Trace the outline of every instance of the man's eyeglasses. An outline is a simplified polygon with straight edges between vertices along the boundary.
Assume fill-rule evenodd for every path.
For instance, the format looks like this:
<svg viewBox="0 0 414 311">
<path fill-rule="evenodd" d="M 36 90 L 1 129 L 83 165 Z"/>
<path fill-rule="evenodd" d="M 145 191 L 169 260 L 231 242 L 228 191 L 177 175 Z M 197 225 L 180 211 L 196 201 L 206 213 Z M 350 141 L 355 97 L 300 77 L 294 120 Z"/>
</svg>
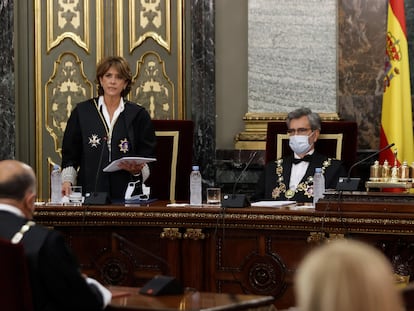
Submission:
<svg viewBox="0 0 414 311">
<path fill-rule="evenodd" d="M 298 135 L 302 135 L 307 134 L 308 131 L 312 129 L 310 128 L 300 128 L 296 129 L 289 129 L 288 128 L 287 133 L 292 136 L 296 134 Z"/>
</svg>

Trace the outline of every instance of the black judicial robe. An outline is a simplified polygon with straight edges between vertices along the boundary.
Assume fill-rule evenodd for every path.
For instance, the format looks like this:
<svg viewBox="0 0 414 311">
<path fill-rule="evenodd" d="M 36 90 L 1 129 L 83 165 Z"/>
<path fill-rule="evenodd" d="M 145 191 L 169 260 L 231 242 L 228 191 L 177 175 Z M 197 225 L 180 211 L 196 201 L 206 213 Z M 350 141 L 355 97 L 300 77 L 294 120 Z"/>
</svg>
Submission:
<svg viewBox="0 0 414 311">
<path fill-rule="evenodd" d="M 112 161 L 127 156 L 154 157 L 156 140 L 155 133 L 150 116 L 144 108 L 132 102 L 125 101 L 125 109 L 118 117 L 111 133 L 102 114 L 97 109 L 98 97 L 77 104 L 68 120 L 63 139 L 62 150 L 62 168 L 72 166 L 78 170 L 77 184 L 82 186 L 83 193 L 94 192 L 108 192 L 111 199 L 123 200 L 128 182 L 135 179 L 130 173 L 124 170 L 108 173 L 101 171 Z"/>
<path fill-rule="evenodd" d="M 299 184 L 303 184 L 305 189 L 297 189 L 292 197 L 287 198 L 286 193 L 282 189 L 283 187 L 282 182 L 287 189 L 289 189 L 290 178 L 293 159 L 293 154 L 283 158 L 281 162 L 273 161 L 267 163 L 257 183 L 255 192 L 251 199 L 252 201 L 267 200 L 290 200 L 300 202 L 313 202 L 313 195 L 311 187 L 313 187 L 313 183 L 308 181 L 309 176 L 313 176 L 316 168 L 326 166 L 324 169 L 325 185 L 326 189 L 335 189 L 339 177 L 347 176 L 347 173 L 340 160 L 332 159 L 328 161 L 328 157 L 315 151 L 312 156 L 312 160 L 309 164 L 304 176 Z"/>
<path fill-rule="evenodd" d="M 34 311 L 67 311 L 80 310 L 97 311 L 103 309 L 103 301 L 102 296 L 98 289 L 93 285 L 88 285 L 81 273 L 79 265 L 77 260 L 65 242 L 64 237 L 58 232 L 54 230 L 50 230 L 40 225 L 36 224 L 25 233 L 21 243 L 23 244 L 25 255 L 27 260 L 32 292 L 32 296 L 34 305 Z M 23 225 L 27 222 L 27 219 L 6 211 L 0 211 L 0 237 L 10 241 L 14 234 L 20 230 Z"/>
</svg>

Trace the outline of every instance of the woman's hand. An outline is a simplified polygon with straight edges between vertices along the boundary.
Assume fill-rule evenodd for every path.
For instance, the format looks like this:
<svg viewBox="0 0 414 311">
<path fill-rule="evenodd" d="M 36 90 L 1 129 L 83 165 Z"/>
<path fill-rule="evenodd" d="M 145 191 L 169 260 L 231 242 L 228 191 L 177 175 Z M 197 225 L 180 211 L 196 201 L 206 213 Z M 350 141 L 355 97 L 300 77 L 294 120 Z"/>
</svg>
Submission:
<svg viewBox="0 0 414 311">
<path fill-rule="evenodd" d="M 70 188 L 71 190 L 71 185 L 72 185 L 71 183 L 66 181 L 62 183 L 62 195 L 65 196 L 69 196 L 69 195 L 71 191 Z"/>
<path fill-rule="evenodd" d="M 141 173 L 142 168 L 145 166 L 145 163 L 138 164 L 132 161 L 121 161 L 118 166 L 121 169 L 125 170 L 129 172 L 133 175 L 137 175 L 137 174 Z"/>
</svg>

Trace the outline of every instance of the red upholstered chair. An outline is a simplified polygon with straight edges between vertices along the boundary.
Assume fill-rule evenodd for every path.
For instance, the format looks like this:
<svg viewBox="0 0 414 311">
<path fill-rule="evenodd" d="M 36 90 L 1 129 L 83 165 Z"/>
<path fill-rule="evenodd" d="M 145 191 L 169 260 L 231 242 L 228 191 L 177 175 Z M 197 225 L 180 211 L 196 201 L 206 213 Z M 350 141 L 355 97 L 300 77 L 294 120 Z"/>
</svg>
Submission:
<svg viewBox="0 0 414 311">
<path fill-rule="evenodd" d="M 321 153 L 333 158 L 335 158 L 343 161 L 345 167 L 348 169 L 356 162 L 357 142 L 357 126 L 356 122 L 348 121 L 322 121 L 321 128 L 321 134 L 314 147 Z M 276 122 L 269 122 L 267 126 L 266 149 L 266 163 L 291 153 L 291 149 L 289 147 L 289 139 L 287 133 L 286 121 L 278 121 Z"/>
<path fill-rule="evenodd" d="M 26 259 L 24 253 L 23 246 L 20 244 L 13 244 L 6 240 L 0 239 L 0 309 L 10 311 L 29 311 L 33 310 L 33 306 L 29 276 Z"/>
<path fill-rule="evenodd" d="M 189 200 L 189 177 L 191 172 L 193 149 L 193 136 L 194 126 L 192 120 L 153 120 L 153 123 L 157 137 L 156 156 L 157 160 L 151 165 L 151 174 L 148 180 L 146 181 L 146 185 L 151 187 L 151 197 L 161 200 L 169 200 L 174 202 L 176 200 Z"/>
</svg>

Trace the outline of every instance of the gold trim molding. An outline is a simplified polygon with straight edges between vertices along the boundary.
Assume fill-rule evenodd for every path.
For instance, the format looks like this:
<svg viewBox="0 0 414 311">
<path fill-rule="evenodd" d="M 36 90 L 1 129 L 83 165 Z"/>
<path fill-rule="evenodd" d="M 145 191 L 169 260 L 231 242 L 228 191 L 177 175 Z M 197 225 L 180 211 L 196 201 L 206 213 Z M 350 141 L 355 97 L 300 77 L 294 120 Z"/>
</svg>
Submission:
<svg viewBox="0 0 414 311">
<path fill-rule="evenodd" d="M 89 31 L 88 16 L 90 15 L 89 6 L 89 0 L 66 1 L 47 0 L 47 10 L 46 14 L 48 27 L 47 28 L 47 53 L 49 53 L 53 48 L 57 46 L 66 38 L 73 40 L 78 46 L 82 48 L 88 53 L 90 53 L 89 40 Z M 83 1 L 83 10 L 78 10 L 77 6 L 80 6 Z M 58 29 L 62 31 L 59 34 L 57 31 Z"/>
<path fill-rule="evenodd" d="M 324 139 L 330 140 L 334 140 L 336 141 L 336 145 L 335 158 L 339 160 L 341 160 L 342 147 L 343 138 L 343 134 L 342 133 L 339 133 L 335 134 L 320 134 L 318 138 L 319 140 Z M 284 140 L 289 140 L 289 135 L 287 134 L 277 134 L 277 150 L 276 159 L 278 159 L 282 157 L 282 145 Z"/>
<path fill-rule="evenodd" d="M 84 64 L 78 56 L 71 52 L 63 52 L 54 63 L 54 70 L 46 83 L 44 88 L 45 100 L 44 106 L 45 110 L 45 127 L 54 141 L 54 149 L 61 157 L 61 148 L 64 132 L 70 113 L 73 109 L 76 103 L 82 101 L 82 99 L 92 97 L 93 91 L 93 84 L 88 79 L 84 71 Z"/>
<path fill-rule="evenodd" d="M 171 13 L 170 0 L 150 1 L 130 0 L 129 2 L 130 10 L 129 8 L 130 18 L 130 53 L 132 53 L 134 49 L 140 46 L 146 39 L 151 38 L 170 53 L 171 47 Z"/>
<path fill-rule="evenodd" d="M 160 207 L 148 208 L 144 210 L 136 211 L 130 208 L 117 207 L 88 210 L 83 207 L 79 208 L 51 207 L 37 207 L 35 211 L 35 220 L 47 226 L 68 226 L 83 222 L 85 226 L 102 226 L 106 225 L 127 226 L 160 226 L 170 228 L 188 228 L 197 229 L 217 226 L 217 219 L 224 220 L 218 225 L 222 228 L 245 229 L 278 230 L 320 232 L 323 223 L 323 232 L 329 233 L 331 239 L 341 237 L 345 233 L 381 234 L 404 235 L 414 235 L 414 218 L 403 218 L 385 217 L 381 214 L 378 218 L 368 217 L 364 212 L 359 216 L 332 215 L 328 216 L 272 213 L 261 210 L 257 212 L 252 211 L 248 213 L 227 212 L 224 216 L 218 211 L 211 211 L 211 208 L 189 208 L 173 211 L 167 209 L 160 211 Z"/>
<path fill-rule="evenodd" d="M 179 131 L 156 131 L 155 134 L 160 137 L 164 136 L 165 137 L 172 137 L 173 139 L 172 157 L 171 166 L 170 191 L 170 201 L 174 203 L 175 201 L 175 193 L 177 169 L 178 150 L 179 138 Z"/>
<path fill-rule="evenodd" d="M 243 118 L 245 125 L 245 131 L 238 133 L 235 138 L 235 149 L 244 150 L 265 150 L 266 145 L 267 127 L 267 122 L 278 121 L 282 121 L 286 120 L 287 113 L 271 113 L 269 112 L 265 113 L 251 112 L 247 112 Z M 322 121 L 331 121 L 340 120 L 339 114 L 335 113 L 319 113 Z"/>
</svg>

